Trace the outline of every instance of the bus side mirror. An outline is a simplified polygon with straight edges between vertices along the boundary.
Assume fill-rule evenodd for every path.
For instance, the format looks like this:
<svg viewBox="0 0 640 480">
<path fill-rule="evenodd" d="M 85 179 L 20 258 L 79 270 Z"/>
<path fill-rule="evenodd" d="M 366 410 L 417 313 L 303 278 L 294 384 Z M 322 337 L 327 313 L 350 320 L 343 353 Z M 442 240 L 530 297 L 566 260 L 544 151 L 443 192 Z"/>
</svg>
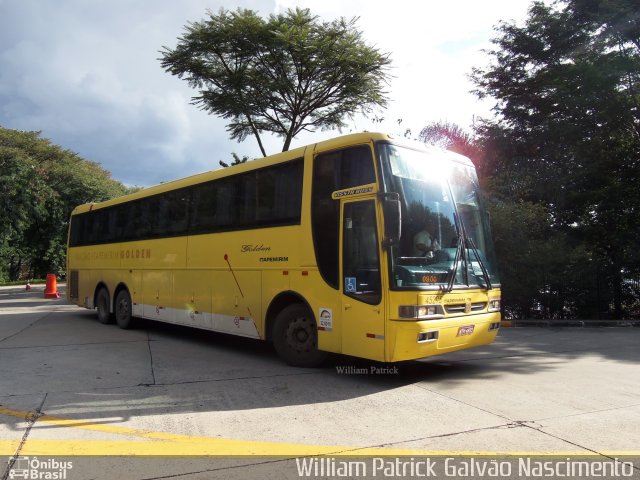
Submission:
<svg viewBox="0 0 640 480">
<path fill-rule="evenodd" d="M 382 203 L 384 219 L 384 237 L 381 245 L 386 248 L 396 245 L 399 243 L 401 236 L 401 205 L 398 193 L 392 192 L 388 193 L 383 193 L 379 194 Z"/>
</svg>

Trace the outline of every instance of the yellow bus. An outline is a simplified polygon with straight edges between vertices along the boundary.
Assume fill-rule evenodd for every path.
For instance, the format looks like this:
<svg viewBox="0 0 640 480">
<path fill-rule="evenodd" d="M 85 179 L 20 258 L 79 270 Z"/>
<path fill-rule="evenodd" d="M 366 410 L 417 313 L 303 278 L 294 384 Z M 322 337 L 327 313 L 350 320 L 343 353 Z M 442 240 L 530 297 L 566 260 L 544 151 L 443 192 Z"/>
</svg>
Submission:
<svg viewBox="0 0 640 480">
<path fill-rule="evenodd" d="M 344 136 L 253 161 L 154 186 L 120 198 L 79 206 L 72 213 L 68 237 L 67 300 L 96 311 L 99 321 L 130 328 L 137 317 L 270 341 L 279 355 L 290 365 L 309 366 L 321 363 L 329 351 L 384 362 L 395 362 L 425 357 L 492 343 L 500 326 L 500 287 L 486 212 L 483 207 L 474 166 L 467 157 L 381 133 L 363 133 Z"/>
</svg>

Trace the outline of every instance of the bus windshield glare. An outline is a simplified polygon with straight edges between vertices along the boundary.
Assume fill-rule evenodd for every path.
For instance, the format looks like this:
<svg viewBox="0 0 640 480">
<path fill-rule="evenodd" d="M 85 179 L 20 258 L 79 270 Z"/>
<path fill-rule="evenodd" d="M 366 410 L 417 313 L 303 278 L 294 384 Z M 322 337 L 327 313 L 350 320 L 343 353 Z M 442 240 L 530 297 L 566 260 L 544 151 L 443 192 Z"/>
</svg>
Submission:
<svg viewBox="0 0 640 480">
<path fill-rule="evenodd" d="M 391 274 L 391 284 L 393 288 L 408 289 L 430 289 L 447 290 L 465 288 L 491 288 L 499 284 L 498 276 L 487 216 L 480 199 L 477 176 L 472 165 L 461 161 L 451 160 L 451 155 L 436 150 L 432 152 L 420 151 L 389 144 L 380 144 L 388 191 L 399 192 L 402 205 L 402 226 L 400 243 L 390 248 Z"/>
</svg>

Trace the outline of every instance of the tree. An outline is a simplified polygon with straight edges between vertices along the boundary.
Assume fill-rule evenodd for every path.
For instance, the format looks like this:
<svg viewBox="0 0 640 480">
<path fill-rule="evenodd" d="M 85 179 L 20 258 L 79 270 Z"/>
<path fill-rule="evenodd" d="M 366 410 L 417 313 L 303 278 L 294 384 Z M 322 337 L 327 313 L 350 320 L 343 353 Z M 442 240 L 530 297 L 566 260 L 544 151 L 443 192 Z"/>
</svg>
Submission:
<svg viewBox="0 0 640 480">
<path fill-rule="evenodd" d="M 63 149 L 40 137 L 40 132 L 25 132 L 0 128 L 0 189 L 4 193 L 0 198 L 0 280 L 17 280 L 24 271 L 31 277 L 40 277 L 47 273 L 63 271 L 65 265 L 66 239 L 70 214 L 74 206 L 92 201 L 101 201 L 127 192 L 128 188 L 111 178 L 109 173 L 97 164 L 83 159 L 71 151 Z"/>
<path fill-rule="evenodd" d="M 29 246 L 23 240 L 23 234 L 35 220 L 43 215 L 43 204 L 38 200 L 49 193 L 38 171 L 38 164 L 20 149 L 8 146 L 0 146 L 0 188 L 3 193 L 0 197 L 0 280 L 17 277 L 22 266 L 23 259 L 29 255 Z"/>
<path fill-rule="evenodd" d="M 422 142 L 450 150 L 473 159 L 477 157 L 479 153 L 472 133 L 467 132 L 457 124 L 445 121 L 437 121 L 429 124 L 422 129 L 418 137 Z"/>
<path fill-rule="evenodd" d="M 221 9 L 217 15 L 209 12 L 206 19 L 188 24 L 174 49 L 164 46 L 161 52 L 161 64 L 166 71 L 187 81 L 189 85 L 199 91 L 191 102 L 207 112 L 230 120 L 227 129 L 232 139 L 242 141 L 250 135 L 255 137 L 263 155 L 267 155 L 260 135 L 265 131 L 284 138 L 283 151 L 288 150 L 293 138 L 303 130 L 343 128 L 345 118 L 359 112 L 367 113 L 378 107 L 383 107 L 388 103 L 384 86 L 388 78 L 389 56 L 366 44 L 356 26 L 356 19 L 347 20 L 343 18 L 329 22 L 322 22 L 307 9 L 288 10 L 285 14 L 271 15 L 266 21 L 253 11 L 240 9 L 234 12 Z"/>
<path fill-rule="evenodd" d="M 566 248 L 557 253 L 566 259 L 564 267 L 565 288 L 556 288 L 557 295 L 565 295 L 561 301 L 566 307 L 587 296 L 576 293 L 594 278 L 595 290 L 607 296 L 594 308 L 610 308 L 615 316 L 623 315 L 625 275 L 640 275 L 640 243 L 638 239 L 640 193 L 637 188 L 640 170 L 640 3 L 630 0 L 568 0 L 551 6 L 534 1 L 524 26 L 505 22 L 498 27 L 489 67 L 474 69 L 473 76 L 479 96 L 496 98 L 496 118 L 481 125 L 478 132 L 484 145 L 486 174 L 493 178 L 494 194 L 502 198 L 542 205 L 547 212 L 551 238 L 564 239 Z M 578 312 L 588 312 L 587 301 L 580 301 Z"/>
<path fill-rule="evenodd" d="M 234 152 L 232 152 L 233 162 L 229 163 L 227 163 L 221 160 L 219 162 L 220 165 L 225 168 L 236 165 L 240 164 L 245 163 L 249 160 L 249 157 L 245 155 L 245 156 L 241 157 L 237 154 Z"/>
</svg>

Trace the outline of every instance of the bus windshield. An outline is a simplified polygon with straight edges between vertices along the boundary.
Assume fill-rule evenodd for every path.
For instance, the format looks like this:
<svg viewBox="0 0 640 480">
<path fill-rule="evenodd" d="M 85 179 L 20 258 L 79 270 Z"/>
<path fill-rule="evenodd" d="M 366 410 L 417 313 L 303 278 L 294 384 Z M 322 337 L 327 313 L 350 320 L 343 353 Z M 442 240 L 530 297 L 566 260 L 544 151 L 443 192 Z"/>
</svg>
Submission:
<svg viewBox="0 0 640 480">
<path fill-rule="evenodd" d="M 399 193 L 402 205 L 402 226 L 400 243 L 390 248 L 392 287 L 406 289 L 428 289 L 491 288 L 499 283 L 487 217 L 480 198 L 476 173 L 472 165 L 452 160 L 445 153 L 420 151 L 389 144 L 381 144 L 381 152 L 388 190 Z"/>
</svg>

